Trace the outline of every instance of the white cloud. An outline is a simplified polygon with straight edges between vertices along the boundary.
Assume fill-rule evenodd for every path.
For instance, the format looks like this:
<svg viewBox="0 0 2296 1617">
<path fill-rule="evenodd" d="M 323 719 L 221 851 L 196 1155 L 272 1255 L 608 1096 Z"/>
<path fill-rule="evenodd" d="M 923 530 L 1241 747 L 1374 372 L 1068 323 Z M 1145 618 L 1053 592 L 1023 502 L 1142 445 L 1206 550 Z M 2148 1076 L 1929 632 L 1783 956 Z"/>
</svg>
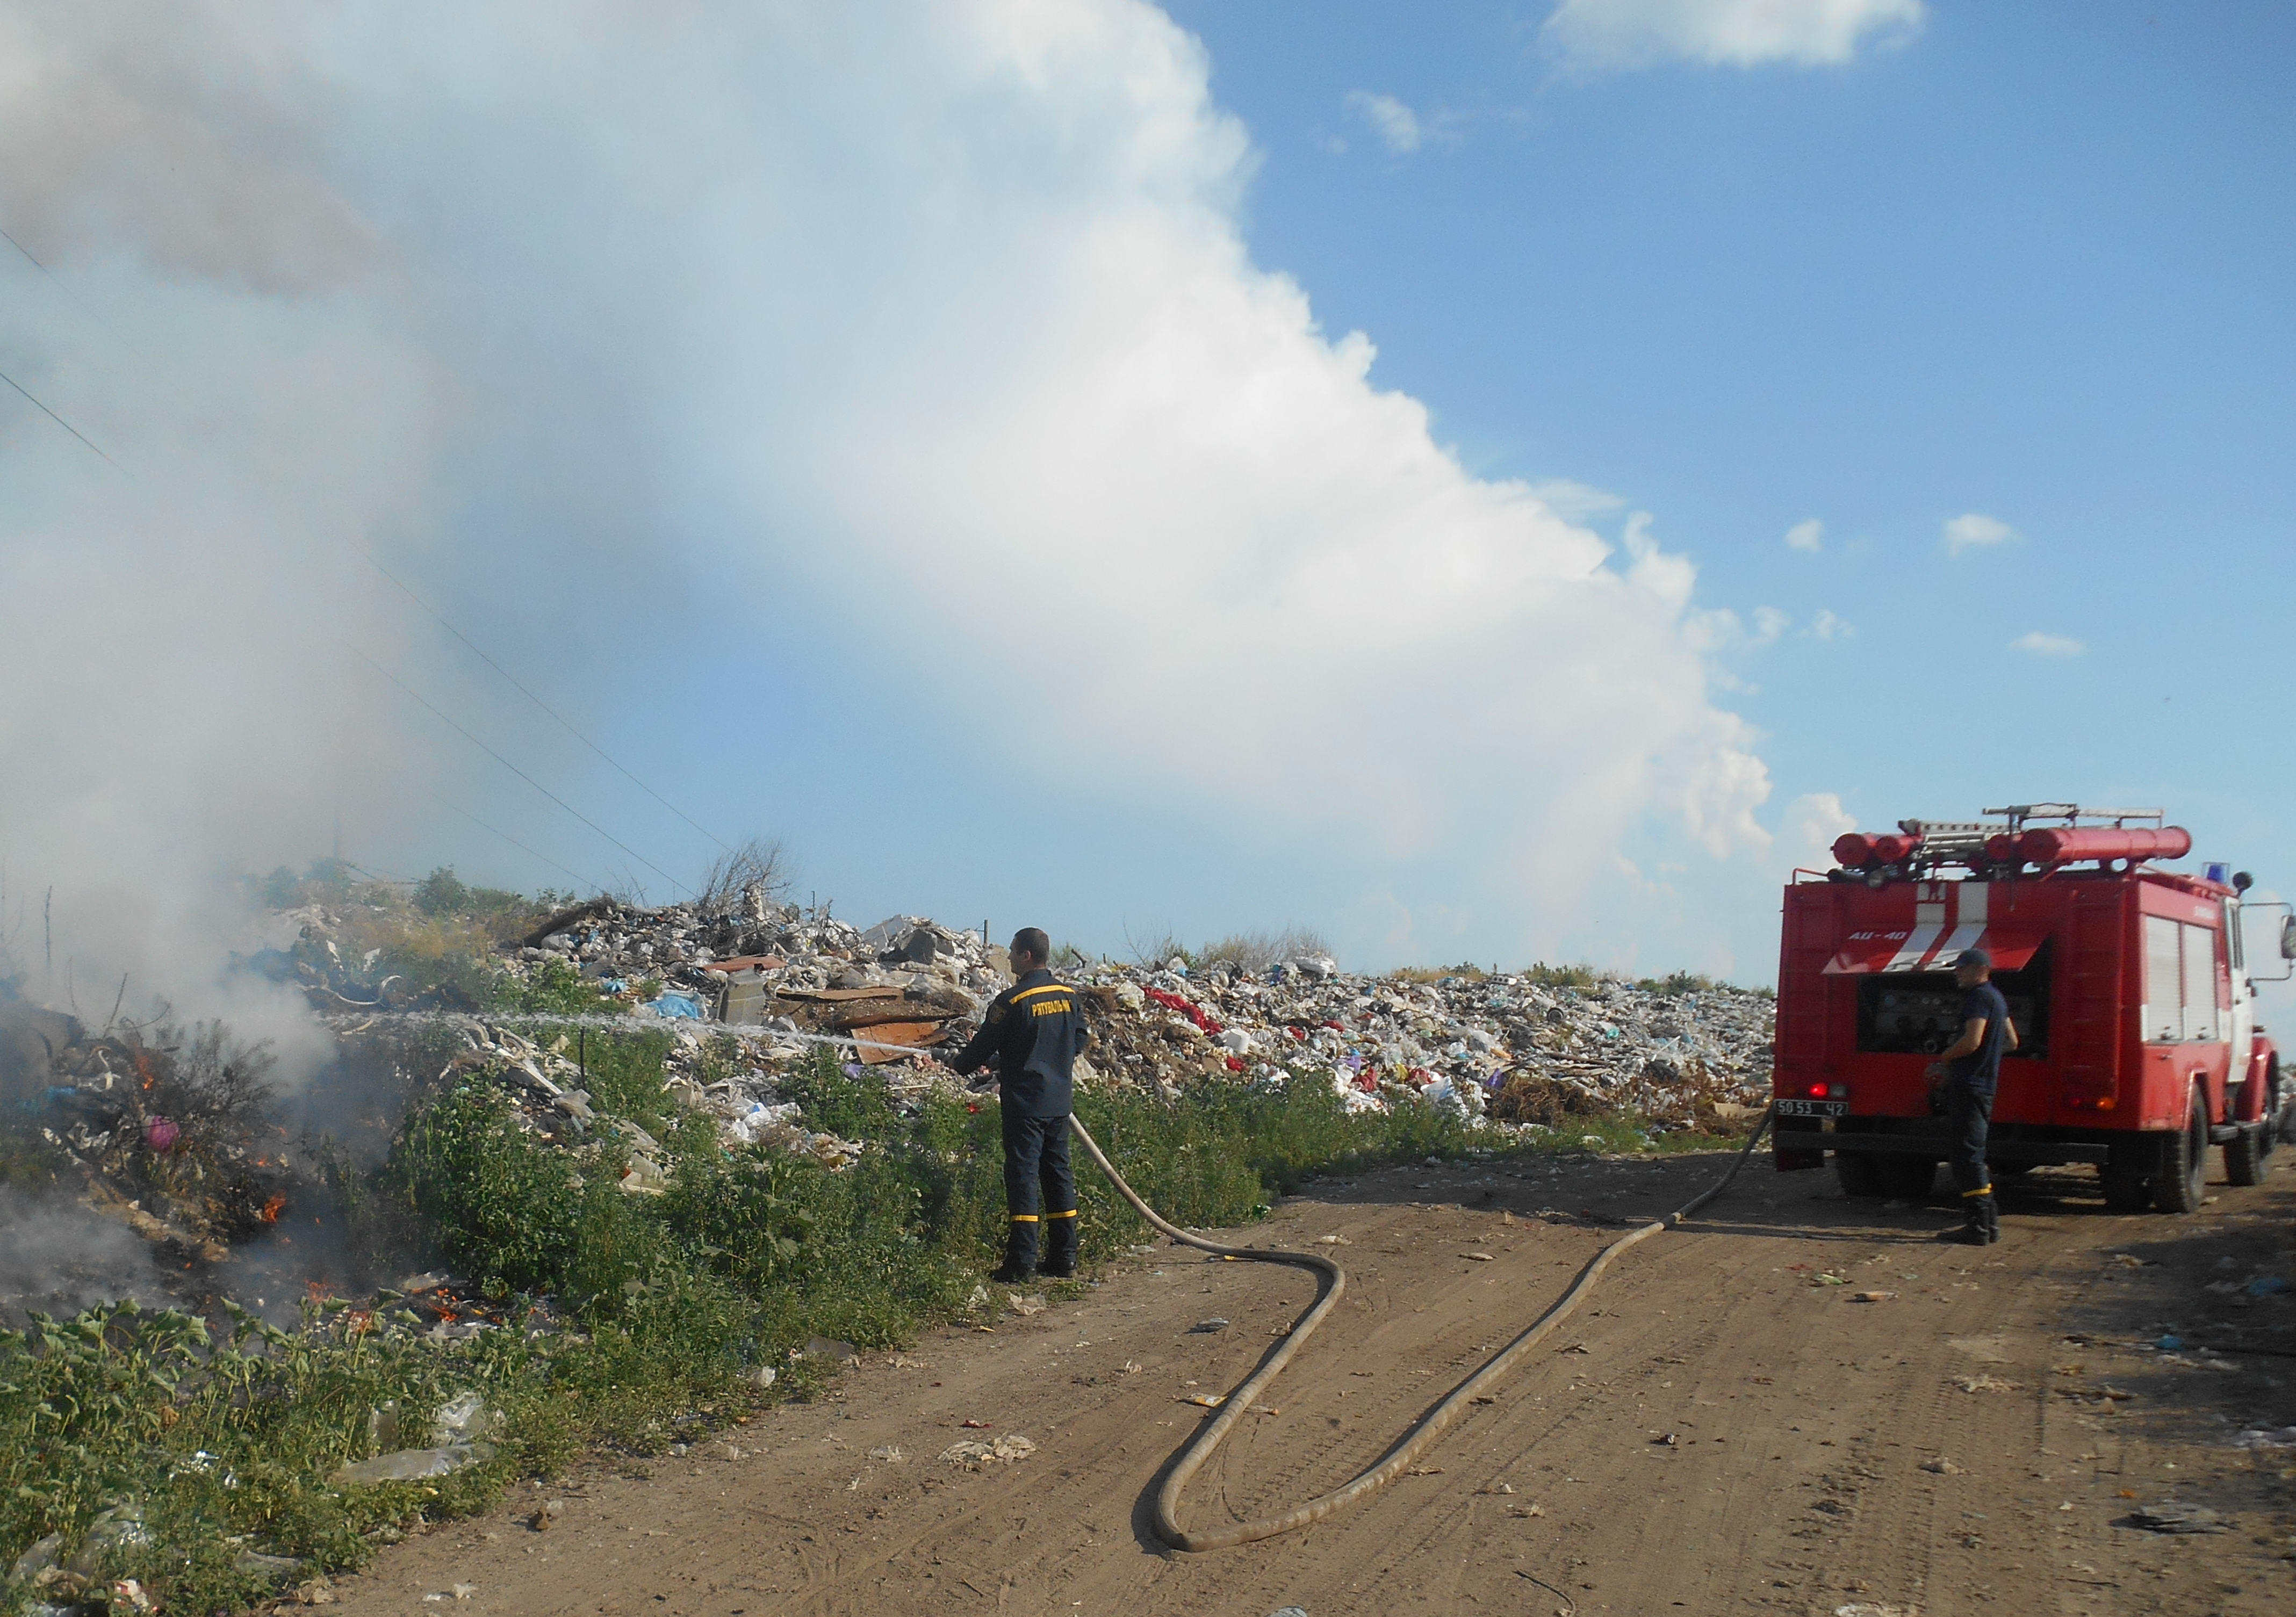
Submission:
<svg viewBox="0 0 2296 1617">
<path fill-rule="evenodd" d="M 1812 620 L 1808 632 L 1814 638 L 1827 641 L 1852 637 L 1856 633 L 1854 626 L 1828 608 L 1820 608 Z"/>
<path fill-rule="evenodd" d="M 1625 502 L 1621 496 L 1594 486 L 1566 478 L 1553 478 L 1528 486 L 1529 494 L 1566 519 L 1578 523 L 1623 509 Z"/>
<path fill-rule="evenodd" d="M 1636 919 L 1603 884 L 1616 855 L 1658 865 L 1759 854 L 1769 780 L 1747 724 L 1720 706 L 1692 566 L 1629 521 L 1622 555 L 1529 486 L 1472 477 L 1432 437 L 1420 401 L 1373 385 L 1369 339 L 1324 336 L 1300 285 L 1250 262 L 1238 214 L 1255 158 L 1243 129 L 1212 103 L 1201 48 L 1160 12 L 1131 0 L 1041 0 L 1019 7 L 658 8 L 594 0 L 578 29 L 539 3 L 445 17 L 375 3 L 256 11 L 260 45 L 194 23 L 159 37 L 104 8 L 35 8 L 0 24 L 0 62 L 39 62 L 0 102 L 0 149 L 38 154 L 14 172 L 39 249 L 160 352 L 167 387 L 101 383 L 11 296 L 0 298 L 0 341 L 86 424 L 138 470 L 127 492 L 29 429 L 0 437 L 0 566 L 43 608 L 0 641 L 0 806 L 12 862 L 101 858 L 148 887 L 248 850 L 263 862 L 324 844 L 334 796 L 395 821 L 420 820 L 466 744 L 377 716 L 400 705 L 355 659 L 430 644 L 358 559 L 373 543 L 414 559 L 425 588 L 496 642 L 525 621 L 628 624 L 586 640 L 578 663 L 603 688 L 651 692 L 693 597 L 756 599 L 756 642 L 719 648 L 725 667 L 770 671 L 788 619 L 901 690 L 903 701 L 1009 783 L 1160 805 L 1324 859 L 1349 891 L 1390 885 L 1415 912 L 1453 905 L 1480 953 L 1538 952 Z M 1001 647 L 1059 673 L 1031 697 L 1030 739 L 1003 721 Z M 458 714 L 487 714 L 483 687 L 445 695 Z M 1736 904 L 1682 926 L 1736 927 Z M 531 737 L 479 719 L 507 747 Z"/>
<path fill-rule="evenodd" d="M 1810 519 L 1796 524 L 1788 529 L 1784 536 L 1784 542 L 1789 548 L 1796 551 L 1813 553 L 1822 550 L 1823 523 L 1816 519 Z"/>
<path fill-rule="evenodd" d="M 2085 642 L 2076 638 L 2032 630 L 2010 642 L 2010 648 L 2038 656 L 2058 657 L 2077 657 L 2085 654 L 2087 648 Z"/>
<path fill-rule="evenodd" d="M 1781 813 L 1774 859 L 1779 862 L 1782 873 L 1797 868 L 1824 870 L 1833 867 L 1832 845 L 1840 836 L 1857 829 L 1857 820 L 1846 811 L 1837 793 L 1803 795 L 1788 803 Z"/>
<path fill-rule="evenodd" d="M 1922 0 L 1562 0 L 1546 23 L 1544 34 L 1570 58 L 1587 66 L 1611 68 L 1639 67 L 1668 59 L 1743 68 L 1779 61 L 1802 66 L 1837 66 L 1851 61 L 1863 46 L 1900 44 L 1917 31 L 1926 17 Z"/>
<path fill-rule="evenodd" d="M 1971 512 L 1951 519 L 1943 525 L 1942 540 L 1949 553 L 1957 556 L 1968 550 L 1990 547 L 2014 540 L 2020 536 L 2014 529 L 1995 518 L 1980 513 Z"/>
<path fill-rule="evenodd" d="M 1775 642 L 1792 624 L 1791 617 L 1780 609 L 1766 606 L 1756 608 L 1753 616 L 1755 629 L 1753 644 L 1767 645 Z"/>
<path fill-rule="evenodd" d="M 1422 145 L 1424 132 L 1420 118 L 1408 105 L 1390 94 L 1356 91 L 1349 92 L 1346 98 L 1347 106 L 1367 122 L 1391 153 L 1405 154 L 1416 151 Z"/>
</svg>

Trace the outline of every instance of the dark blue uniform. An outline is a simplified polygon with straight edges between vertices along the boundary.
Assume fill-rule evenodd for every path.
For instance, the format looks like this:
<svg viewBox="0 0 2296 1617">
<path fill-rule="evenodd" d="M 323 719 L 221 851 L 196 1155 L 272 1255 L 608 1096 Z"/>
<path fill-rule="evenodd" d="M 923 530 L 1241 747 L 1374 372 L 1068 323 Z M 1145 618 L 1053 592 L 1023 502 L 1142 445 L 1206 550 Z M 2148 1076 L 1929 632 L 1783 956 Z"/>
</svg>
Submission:
<svg viewBox="0 0 2296 1617">
<path fill-rule="evenodd" d="M 962 1074 L 994 1061 L 1000 1095 L 1010 1230 L 1004 1273 L 1017 1278 L 1036 1270 L 1040 1226 L 1049 1224 L 1043 1272 L 1061 1278 L 1073 1273 L 1078 1242 L 1075 1184 L 1069 1154 L 1073 1061 L 1090 1040 L 1077 992 L 1041 967 L 1031 970 L 990 1002 L 981 1028 L 949 1064 Z"/>
<path fill-rule="evenodd" d="M 1991 1190 L 1986 1157 L 1990 1111 L 1997 1092 L 2001 1061 L 2007 1047 L 2009 1019 L 2005 999 L 1989 980 L 1964 992 L 1958 1019 L 1963 1027 L 1971 1019 L 1984 1018 L 1987 1028 L 1978 1049 L 1950 1063 L 1946 1097 L 1951 1137 L 1949 1165 L 1956 1185 L 1964 1198 L 1988 1196 Z"/>
</svg>

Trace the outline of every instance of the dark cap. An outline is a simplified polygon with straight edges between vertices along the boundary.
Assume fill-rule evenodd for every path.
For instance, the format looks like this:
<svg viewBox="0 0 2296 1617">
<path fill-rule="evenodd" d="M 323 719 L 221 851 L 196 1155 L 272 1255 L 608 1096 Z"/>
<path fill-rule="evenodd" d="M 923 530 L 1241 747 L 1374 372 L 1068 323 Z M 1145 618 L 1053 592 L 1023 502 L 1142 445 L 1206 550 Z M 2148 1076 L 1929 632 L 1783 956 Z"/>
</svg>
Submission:
<svg viewBox="0 0 2296 1617">
<path fill-rule="evenodd" d="M 1981 948 L 1972 948 L 1963 951 L 1957 957 L 1954 967 L 1956 970 L 1966 968 L 1990 970 L 1994 962 L 1988 952 Z"/>
</svg>

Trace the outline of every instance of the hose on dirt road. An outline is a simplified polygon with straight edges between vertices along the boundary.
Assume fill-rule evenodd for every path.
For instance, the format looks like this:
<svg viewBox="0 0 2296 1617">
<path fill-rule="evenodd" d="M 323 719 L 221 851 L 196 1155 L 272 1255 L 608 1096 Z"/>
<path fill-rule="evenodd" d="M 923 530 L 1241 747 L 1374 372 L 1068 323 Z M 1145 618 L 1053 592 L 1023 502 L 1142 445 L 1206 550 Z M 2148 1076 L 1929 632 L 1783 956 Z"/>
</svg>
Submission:
<svg viewBox="0 0 2296 1617">
<path fill-rule="evenodd" d="M 1315 1270 L 1329 1283 L 1251 1376 L 1225 1400 L 1174 1461 L 1154 1500 L 1154 1525 L 1159 1537 L 1177 1549 L 1198 1553 L 1259 1540 L 1322 1521 L 1396 1481 L 1482 1393 L 1505 1376 L 1523 1354 L 1569 1318 L 1620 1253 L 1691 1218 L 1733 1181 L 1772 1123 L 1774 1108 L 1767 1108 L 1727 1171 L 1710 1188 L 1673 1213 L 1617 1237 L 1589 1260 L 1568 1290 L 1534 1322 L 1420 1417 L 1376 1463 L 1344 1484 L 1288 1512 L 1193 1533 L 1178 1525 L 1177 1508 L 1185 1487 L 1340 1301 L 1345 1290 L 1346 1273 L 1335 1261 L 1319 1254 L 1267 1247 L 1228 1245 L 1180 1229 L 1163 1218 L 1130 1188 L 1080 1121 L 1071 1118 L 1071 1130 L 1116 1189 L 1152 1227 L 1177 1242 L 1231 1261 L 1272 1262 Z"/>
</svg>

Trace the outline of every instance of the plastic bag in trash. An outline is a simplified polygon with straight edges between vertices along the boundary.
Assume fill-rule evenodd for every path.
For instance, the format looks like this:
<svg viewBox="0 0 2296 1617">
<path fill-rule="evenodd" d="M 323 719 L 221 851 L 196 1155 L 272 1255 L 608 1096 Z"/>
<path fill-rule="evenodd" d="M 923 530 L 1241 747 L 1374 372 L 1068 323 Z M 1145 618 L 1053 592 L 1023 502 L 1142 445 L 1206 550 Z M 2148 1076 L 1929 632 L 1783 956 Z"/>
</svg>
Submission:
<svg viewBox="0 0 2296 1617">
<path fill-rule="evenodd" d="M 669 1019 L 703 1020 L 706 1016 L 701 1000 L 688 995 L 673 992 L 664 992 L 645 1006 L 658 1017 Z"/>
<path fill-rule="evenodd" d="M 488 1408 L 476 1390 L 463 1390 L 442 1407 L 433 1420 L 432 1447 L 396 1450 L 340 1466 L 329 1480 L 337 1486 L 365 1485 L 439 1477 L 491 1457 L 495 1450 L 486 1440 L 500 1418 L 496 1412 Z"/>
</svg>

